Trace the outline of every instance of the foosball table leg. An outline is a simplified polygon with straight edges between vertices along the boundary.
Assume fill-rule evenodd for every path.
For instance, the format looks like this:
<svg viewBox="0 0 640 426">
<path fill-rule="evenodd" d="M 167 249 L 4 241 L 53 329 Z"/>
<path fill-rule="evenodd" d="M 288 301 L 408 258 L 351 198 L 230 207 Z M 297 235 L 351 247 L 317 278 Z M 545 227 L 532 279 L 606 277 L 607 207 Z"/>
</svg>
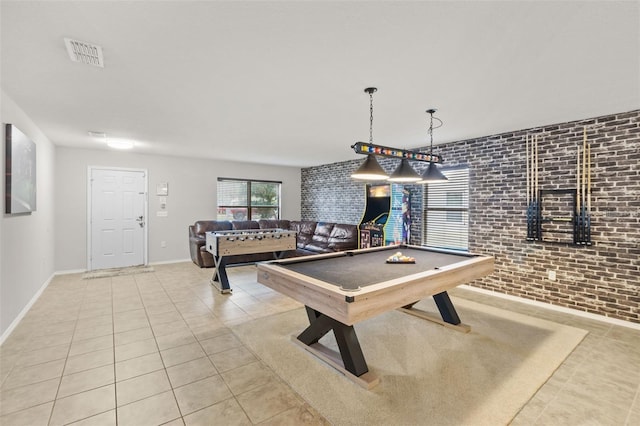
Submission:
<svg viewBox="0 0 640 426">
<path fill-rule="evenodd" d="M 225 256 L 214 256 L 215 269 L 213 276 L 209 282 L 215 287 L 223 294 L 232 292 L 232 289 L 230 287 L 228 278 L 226 270 L 226 266 L 227 262 Z"/>
</svg>

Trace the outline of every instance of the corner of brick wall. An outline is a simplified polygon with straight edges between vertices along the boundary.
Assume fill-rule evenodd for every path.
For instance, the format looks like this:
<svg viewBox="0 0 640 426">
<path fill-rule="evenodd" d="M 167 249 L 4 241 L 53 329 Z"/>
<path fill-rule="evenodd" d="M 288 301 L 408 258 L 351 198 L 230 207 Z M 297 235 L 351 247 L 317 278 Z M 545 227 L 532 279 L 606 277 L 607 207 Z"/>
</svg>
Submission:
<svg viewBox="0 0 640 426">
<path fill-rule="evenodd" d="M 640 110 L 511 132 L 436 146 L 436 152 L 446 159 L 444 166 L 468 165 L 470 173 L 470 251 L 496 256 L 495 271 L 490 277 L 475 281 L 470 285 L 498 292 L 633 322 L 640 323 Z M 592 195 L 592 246 L 575 246 L 571 244 L 530 243 L 526 241 L 526 159 L 525 138 L 526 134 L 538 134 L 540 189 L 571 189 L 576 187 L 576 150 L 582 143 L 584 125 L 591 145 Z M 302 169 L 302 218 L 358 224 L 364 205 L 364 184 L 351 180 L 349 175 L 362 161 L 355 160 Z M 422 188 L 418 185 L 409 185 L 412 196 L 412 243 L 420 245 L 422 232 Z M 390 173 L 396 164 L 390 159 L 381 159 L 381 165 Z M 556 271 L 556 281 L 548 280 L 548 271 Z M 425 165 L 417 162 L 416 168 L 421 170 Z"/>
</svg>

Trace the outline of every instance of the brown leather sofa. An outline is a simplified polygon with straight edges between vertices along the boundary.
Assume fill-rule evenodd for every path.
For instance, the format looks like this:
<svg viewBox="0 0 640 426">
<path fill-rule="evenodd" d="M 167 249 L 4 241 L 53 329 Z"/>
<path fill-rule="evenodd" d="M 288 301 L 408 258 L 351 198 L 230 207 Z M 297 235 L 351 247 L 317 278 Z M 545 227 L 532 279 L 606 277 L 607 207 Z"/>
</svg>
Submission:
<svg viewBox="0 0 640 426">
<path fill-rule="evenodd" d="M 248 221 L 210 221 L 198 221 L 189 226 L 189 242 L 191 259 L 194 263 L 202 268 L 215 266 L 213 257 L 205 248 L 206 232 L 226 230 L 261 229 L 285 229 L 297 232 L 296 250 L 285 252 L 284 257 L 291 257 L 356 249 L 358 245 L 358 233 L 356 225 L 309 221 L 270 220 Z M 274 259 L 274 253 L 259 253 L 246 255 L 230 256 L 227 263 L 232 264 L 270 260 Z"/>
</svg>

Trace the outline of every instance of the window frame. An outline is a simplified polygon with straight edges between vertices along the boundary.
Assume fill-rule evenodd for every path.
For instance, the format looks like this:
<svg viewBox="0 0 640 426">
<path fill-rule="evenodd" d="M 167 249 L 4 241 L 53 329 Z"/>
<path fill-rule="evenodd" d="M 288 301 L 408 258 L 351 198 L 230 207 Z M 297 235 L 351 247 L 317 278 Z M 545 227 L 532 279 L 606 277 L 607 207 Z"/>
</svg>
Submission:
<svg viewBox="0 0 640 426">
<path fill-rule="evenodd" d="M 438 190 L 436 185 L 443 185 L 451 181 L 447 181 L 440 183 L 434 183 L 426 185 L 423 190 L 422 203 L 422 214 L 423 220 L 421 232 L 421 245 L 426 247 L 452 250 L 464 252 L 469 252 L 470 208 L 470 198 L 471 194 L 470 185 L 470 168 L 467 164 L 441 169 L 442 173 L 449 178 L 451 174 L 460 171 L 466 171 L 466 179 L 460 188 L 462 195 L 462 207 L 456 206 L 447 207 L 439 206 L 430 208 L 428 204 L 429 198 L 429 190 Z M 429 240 L 428 234 L 429 220 L 429 212 L 434 213 L 442 213 L 446 219 L 436 220 L 436 222 L 453 223 L 455 222 L 446 220 L 447 213 L 454 212 L 461 215 L 462 221 L 460 228 L 464 228 L 464 231 L 457 232 L 448 232 L 453 235 L 462 237 L 466 235 L 466 240 L 464 244 L 453 243 L 451 244 L 428 244 Z M 448 197 L 447 193 L 452 190 L 441 189 L 445 201 Z M 448 227 L 448 231 L 452 228 Z"/>
<path fill-rule="evenodd" d="M 280 220 L 282 207 L 282 181 L 259 179 L 229 178 L 225 177 L 217 177 L 217 186 L 216 190 L 218 195 L 217 198 L 217 213 L 221 209 L 239 208 L 246 209 L 247 213 L 246 218 L 241 220 L 258 220 L 252 218 L 252 208 L 264 208 L 264 205 L 258 206 L 253 206 L 251 199 L 252 184 L 256 183 L 263 184 L 277 184 L 277 205 L 267 207 L 272 208 L 276 208 L 277 211 L 275 220 Z M 247 184 L 246 196 L 247 204 L 239 205 L 221 205 L 219 202 L 219 191 L 221 182 L 239 182 Z M 221 219 L 217 218 L 217 220 L 228 220 L 226 219 Z"/>
</svg>

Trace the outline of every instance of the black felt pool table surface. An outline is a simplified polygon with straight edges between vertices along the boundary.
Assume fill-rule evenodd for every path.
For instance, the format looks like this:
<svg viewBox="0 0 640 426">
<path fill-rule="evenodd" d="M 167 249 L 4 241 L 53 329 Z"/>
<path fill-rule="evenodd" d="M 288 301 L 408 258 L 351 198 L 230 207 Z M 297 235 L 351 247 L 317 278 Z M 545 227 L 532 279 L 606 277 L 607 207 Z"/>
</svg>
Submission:
<svg viewBox="0 0 640 426">
<path fill-rule="evenodd" d="M 343 288 L 349 290 L 355 290 L 359 288 L 399 278 L 468 260 L 475 255 L 440 252 L 428 249 L 419 249 L 404 247 L 372 251 L 359 251 L 340 253 L 333 257 L 309 260 L 302 258 L 297 262 L 279 265 L 287 269 Z M 415 264 L 386 264 L 387 259 L 399 250 L 402 255 L 415 258 Z"/>
</svg>

